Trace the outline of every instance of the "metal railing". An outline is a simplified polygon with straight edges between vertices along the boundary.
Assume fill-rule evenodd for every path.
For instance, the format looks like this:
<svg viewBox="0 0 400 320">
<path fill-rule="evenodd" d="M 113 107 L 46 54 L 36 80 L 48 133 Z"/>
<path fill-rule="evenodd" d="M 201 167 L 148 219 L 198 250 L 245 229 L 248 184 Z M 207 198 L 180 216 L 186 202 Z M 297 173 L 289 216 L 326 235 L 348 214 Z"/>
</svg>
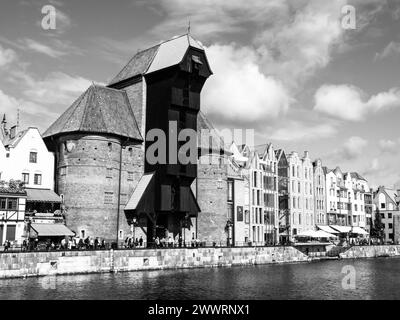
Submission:
<svg viewBox="0 0 400 320">
<path fill-rule="evenodd" d="M 70 248 L 57 244 L 53 247 L 48 245 L 40 244 L 35 247 L 29 246 L 14 245 L 7 249 L 4 248 L 4 246 L 0 246 L 0 254 L 5 253 L 36 252 L 47 252 L 90 251 L 105 251 L 113 249 L 114 250 L 134 250 L 157 249 L 163 250 L 174 249 L 185 249 L 208 248 L 225 248 L 258 247 L 269 247 L 288 246 L 292 246 L 294 243 L 275 243 L 277 244 L 261 242 L 237 242 L 230 244 L 225 241 L 202 241 L 200 242 L 187 242 L 168 244 L 155 243 L 149 242 L 150 243 L 145 242 L 141 245 L 134 244 L 129 246 L 123 242 L 119 243 L 111 242 L 106 243 L 103 245 L 88 245 L 78 246 Z"/>
</svg>

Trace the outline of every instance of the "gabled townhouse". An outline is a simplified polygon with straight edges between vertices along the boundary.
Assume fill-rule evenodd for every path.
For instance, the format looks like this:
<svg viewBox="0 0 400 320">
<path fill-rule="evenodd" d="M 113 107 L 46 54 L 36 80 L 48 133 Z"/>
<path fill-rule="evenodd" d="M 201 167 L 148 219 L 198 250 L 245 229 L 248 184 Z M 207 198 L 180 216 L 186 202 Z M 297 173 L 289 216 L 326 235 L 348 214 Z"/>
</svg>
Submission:
<svg viewBox="0 0 400 320">
<path fill-rule="evenodd" d="M 326 167 L 323 168 L 321 158 L 313 162 L 314 182 L 314 213 L 315 211 L 314 218 L 315 224 L 320 225 L 327 225 L 327 217 L 326 194 Z"/>
<path fill-rule="evenodd" d="M 298 234 L 305 231 L 314 229 L 314 209 L 313 166 L 308 153 L 306 150 L 303 157 L 300 157 L 297 152 L 292 152 L 288 157 L 290 172 L 290 179 L 291 219 L 292 238 Z"/>
<path fill-rule="evenodd" d="M 288 243 L 291 238 L 291 212 L 290 199 L 291 201 L 290 192 L 290 174 L 289 163 L 285 152 L 282 148 L 275 151 L 275 156 L 277 160 L 278 180 L 278 220 L 279 220 L 278 231 L 279 243 L 281 244 Z"/>
<path fill-rule="evenodd" d="M 400 236 L 399 224 L 400 212 L 399 204 L 400 200 L 400 190 L 396 190 L 382 186 L 381 185 L 374 194 L 373 200 L 374 206 L 374 221 L 377 214 L 381 215 L 381 221 L 384 226 L 384 242 L 393 242 L 398 243 Z"/>
</svg>

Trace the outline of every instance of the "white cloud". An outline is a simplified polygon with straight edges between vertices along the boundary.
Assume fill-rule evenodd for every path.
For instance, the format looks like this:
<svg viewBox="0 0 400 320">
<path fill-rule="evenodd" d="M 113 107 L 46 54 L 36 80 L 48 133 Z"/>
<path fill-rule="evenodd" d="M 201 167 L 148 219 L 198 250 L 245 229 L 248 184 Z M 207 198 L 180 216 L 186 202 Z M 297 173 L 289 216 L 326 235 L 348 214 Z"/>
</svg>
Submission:
<svg viewBox="0 0 400 320">
<path fill-rule="evenodd" d="M 161 15 L 167 18 L 159 24 L 153 29 L 153 33 L 157 34 L 168 35 L 176 33 L 179 30 L 184 30 L 188 25 L 189 19 L 191 22 L 192 32 L 200 37 L 215 38 L 222 34 L 231 34 L 244 32 L 249 30 L 248 26 L 251 26 L 269 23 L 286 12 L 288 9 L 288 5 L 285 1 L 277 0 L 269 0 L 271 1 L 259 0 L 250 1 L 234 0 L 229 1 L 221 0 L 206 0 L 202 1 L 192 0 L 164 0 L 160 1 L 146 1 L 146 4 L 150 3 L 159 9 Z"/>
<path fill-rule="evenodd" d="M 243 35 L 243 41 L 254 48 L 258 55 L 257 63 L 263 73 L 276 77 L 285 83 L 285 85 L 298 86 L 299 82 L 312 76 L 317 70 L 326 66 L 331 60 L 332 49 L 343 40 L 342 36 L 344 31 L 340 24 L 342 6 L 346 4 L 346 0 L 325 1 L 315 0 L 286 1 L 276 0 L 267 1 L 263 0 L 248 1 L 234 0 L 230 1 L 214 0 L 199 1 L 195 0 L 164 0 L 153 4 L 161 6 L 161 15 L 166 18 L 151 31 L 156 34 L 164 36 L 176 33 L 182 33 L 190 18 L 193 34 L 207 41 L 218 39 L 224 39 L 221 35 L 226 35 L 228 40 L 230 34 Z"/>
<path fill-rule="evenodd" d="M 32 39 L 26 39 L 22 40 L 22 42 L 25 47 L 33 51 L 47 55 L 53 58 L 57 58 L 62 56 L 66 54 L 66 52 L 60 51 L 56 49 L 46 45 L 38 42 Z"/>
<path fill-rule="evenodd" d="M 315 0 L 296 3 L 297 7 L 292 2 L 290 7 L 292 14 L 287 16 L 283 21 L 277 20 L 275 24 L 271 27 L 265 28 L 263 32 L 257 36 L 258 50 L 262 56 L 263 70 L 277 75 L 291 86 L 297 86 L 303 81 L 314 75 L 316 71 L 326 66 L 331 60 L 332 49 L 342 41 L 343 29 L 340 24 L 341 8 L 345 3 L 345 1 L 330 1 L 328 2 Z"/>
<path fill-rule="evenodd" d="M 398 42 L 391 41 L 382 51 L 382 52 L 376 54 L 375 59 L 378 60 L 386 58 L 391 56 L 395 56 L 399 54 L 400 54 L 400 43 Z"/>
<path fill-rule="evenodd" d="M 73 76 L 60 72 L 52 72 L 46 76 L 44 80 L 37 80 L 30 77 L 28 78 L 26 83 L 28 88 L 23 91 L 23 94 L 29 99 L 35 102 L 45 104 L 71 104 L 75 98 L 90 86 L 93 83 L 89 80 L 79 76 Z"/>
<path fill-rule="evenodd" d="M 250 48 L 237 48 L 233 45 L 215 45 L 206 49 L 207 53 L 214 75 L 208 79 L 203 90 L 203 99 L 202 104 L 204 109 L 207 114 L 215 117 L 220 117 L 237 122 L 250 123 L 258 122 L 276 118 L 280 115 L 285 114 L 289 107 L 291 99 L 288 93 L 281 83 L 272 77 L 268 77 L 262 74 L 256 62 L 256 55 Z"/>
<path fill-rule="evenodd" d="M 382 111 L 396 106 L 400 106 L 400 89 L 396 88 L 393 88 L 388 91 L 379 93 L 370 97 L 369 99 L 365 99 L 366 94 L 360 89 L 354 86 L 344 84 L 340 85 L 323 85 L 317 90 L 314 96 L 315 105 L 313 110 L 318 111 L 343 120 L 356 121 L 364 120 L 367 114 L 374 112 Z"/>
<path fill-rule="evenodd" d="M 364 149 L 368 144 L 368 142 L 364 139 L 360 137 L 354 136 L 352 137 L 351 137 L 344 143 L 343 147 L 335 152 L 338 156 L 347 160 L 352 160 L 357 158 L 363 154 Z"/>
<path fill-rule="evenodd" d="M 11 63 L 16 60 L 16 56 L 17 58 L 15 51 L 11 49 L 3 48 L 0 44 L 0 67 L 3 67 Z"/>
<path fill-rule="evenodd" d="M 398 153 L 400 150 L 400 138 L 396 140 L 390 140 L 382 139 L 379 141 L 379 145 L 380 149 L 382 152 L 393 153 Z"/>
<path fill-rule="evenodd" d="M 2 117 L 4 113 L 5 115 L 13 117 L 14 113 L 15 114 L 19 104 L 17 99 L 8 95 L 0 89 L 0 100 L 1 112 L 0 116 Z"/>
<path fill-rule="evenodd" d="M 327 123 L 311 125 L 308 125 L 302 122 L 285 120 L 281 127 L 274 129 L 271 133 L 270 138 L 274 140 L 286 141 L 290 141 L 311 140 L 331 137 L 336 134 L 337 130 L 334 125 Z"/>
</svg>

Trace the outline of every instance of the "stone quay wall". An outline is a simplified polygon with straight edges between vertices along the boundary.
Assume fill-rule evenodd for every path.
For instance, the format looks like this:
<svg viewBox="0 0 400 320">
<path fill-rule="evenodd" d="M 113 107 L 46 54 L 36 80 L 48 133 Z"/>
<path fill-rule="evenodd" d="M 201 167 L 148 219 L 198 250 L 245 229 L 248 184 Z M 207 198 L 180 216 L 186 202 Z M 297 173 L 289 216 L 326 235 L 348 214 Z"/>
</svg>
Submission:
<svg viewBox="0 0 400 320">
<path fill-rule="evenodd" d="M 386 257 L 391 257 L 400 256 L 400 245 L 378 245 L 374 246 L 355 246 L 344 252 L 340 253 L 340 257 L 344 259 L 359 258 L 363 258 Z"/>
<path fill-rule="evenodd" d="M 158 249 L 116 250 L 94 251 L 40 252 L 18 253 L 0 253 L 0 278 L 10 278 L 55 275 L 130 271 L 166 269 L 196 268 L 209 267 L 221 267 L 228 266 L 296 262 L 308 261 L 309 257 L 293 247 L 246 247 L 242 248 L 204 248 Z"/>
<path fill-rule="evenodd" d="M 123 250 L 48 252 L 6 253 L 0 253 L 0 279 L 9 278 L 55 275 L 114 272 L 134 271 L 212 267 L 225 267 L 239 265 L 256 265 L 278 263 L 307 262 L 313 259 L 293 247 L 281 247 L 254 247 L 232 248 L 193 248 L 171 249 L 149 249 Z M 361 246 L 353 247 L 345 252 L 340 253 L 341 258 L 368 258 L 377 257 L 400 256 L 400 245 L 387 245 L 383 246 Z"/>
</svg>

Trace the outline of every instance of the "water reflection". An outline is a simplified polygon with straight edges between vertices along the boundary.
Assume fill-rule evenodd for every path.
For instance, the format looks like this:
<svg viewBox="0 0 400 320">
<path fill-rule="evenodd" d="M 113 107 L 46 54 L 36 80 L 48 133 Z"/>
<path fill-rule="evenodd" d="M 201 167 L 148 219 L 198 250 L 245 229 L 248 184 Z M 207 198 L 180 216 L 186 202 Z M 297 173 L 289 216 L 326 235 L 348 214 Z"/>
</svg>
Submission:
<svg viewBox="0 0 400 320">
<path fill-rule="evenodd" d="M 163 270 L 144 272 L 66 276 L 20 279 L 0 280 L 0 299 L 152 299 L 302 299 L 400 299 L 400 293 L 397 289 L 400 285 L 400 258 L 383 258 L 377 259 L 330 261 L 297 264 L 271 265 L 211 269 L 179 270 Z M 352 290 L 343 290 L 342 281 L 345 275 L 342 271 L 345 265 L 352 265 L 356 271 L 356 288 Z"/>
</svg>

